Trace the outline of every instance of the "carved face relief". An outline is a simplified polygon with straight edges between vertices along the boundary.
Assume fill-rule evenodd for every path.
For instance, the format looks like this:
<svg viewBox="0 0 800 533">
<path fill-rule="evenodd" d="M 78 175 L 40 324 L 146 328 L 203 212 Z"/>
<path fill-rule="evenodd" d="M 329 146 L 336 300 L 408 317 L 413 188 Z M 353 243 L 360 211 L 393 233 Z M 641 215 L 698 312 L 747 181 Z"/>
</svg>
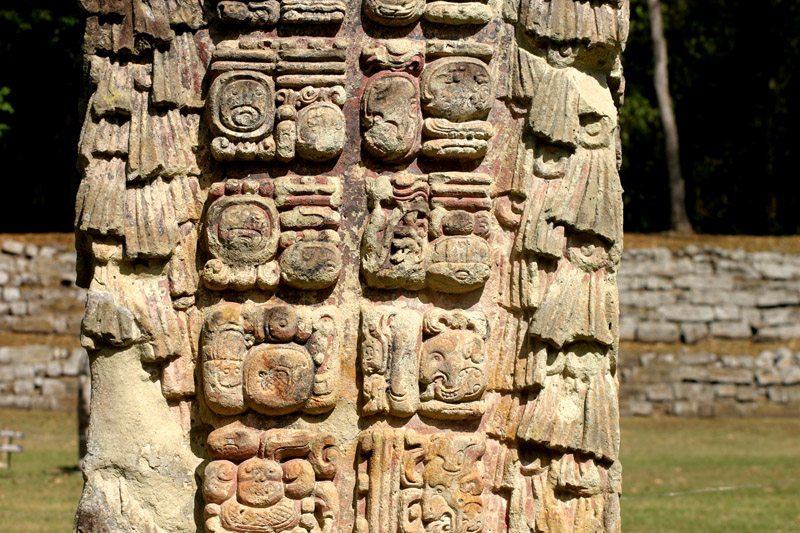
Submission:
<svg viewBox="0 0 800 533">
<path fill-rule="evenodd" d="M 455 122 L 461 122 L 486 118 L 494 102 L 494 87 L 491 75 L 486 65 L 482 61 L 472 58 L 459 58 L 453 57 L 435 61 L 426 67 L 422 76 L 422 97 L 425 111 L 434 117 L 446 119 Z"/>
<path fill-rule="evenodd" d="M 255 507 L 266 507 L 274 505 L 284 498 L 283 472 L 280 464 L 272 460 L 257 458 L 253 458 L 244 462 L 239 466 L 238 475 L 238 486 L 237 495 L 240 502 Z"/>
<path fill-rule="evenodd" d="M 327 102 L 317 102 L 301 110 L 297 116 L 297 142 L 296 147 L 298 155 L 305 159 L 313 161 L 327 161 L 340 154 L 345 144 L 345 118 L 340 108 L 334 104 Z"/>
<path fill-rule="evenodd" d="M 421 114 L 419 100 L 419 92 L 416 79 L 404 73 L 381 73 L 371 80 L 362 98 L 362 125 L 367 129 L 364 134 L 365 146 L 370 153 L 387 161 L 397 161 L 409 155 L 416 146 L 421 124 Z"/>
<path fill-rule="evenodd" d="M 222 73 L 213 83 L 210 90 L 209 99 L 211 115 L 211 124 L 216 133 L 235 139 L 246 140 L 258 140 L 271 131 L 274 123 L 274 86 L 272 80 L 262 73 L 246 71 L 237 72 Z"/>
<path fill-rule="evenodd" d="M 487 378 L 484 366 L 485 358 L 485 350 L 484 341 L 475 333 L 467 331 L 446 331 L 424 342 L 420 366 L 420 383 L 427 386 L 434 399 L 450 403 L 479 399 L 486 387 Z"/>
<path fill-rule="evenodd" d="M 250 350 L 245 363 L 245 395 L 249 405 L 255 410 L 263 414 L 274 415 L 287 414 L 301 407 L 305 401 L 311 397 L 314 381 L 315 367 L 311 356 L 305 349 L 295 345 L 279 345 L 261 344 Z"/>
<path fill-rule="evenodd" d="M 212 255 L 231 265 L 239 264 L 256 265 L 265 263 L 273 257 L 277 249 L 279 236 L 278 215 L 272 200 L 253 195 L 234 195 L 220 198 L 213 203 L 208 212 L 207 239 L 209 250 Z"/>
<path fill-rule="evenodd" d="M 424 12 L 426 3 L 425 0 L 364 0 L 364 10 L 368 17 L 376 22 L 389 26 L 402 26 L 411 24 L 420 18 Z"/>
</svg>

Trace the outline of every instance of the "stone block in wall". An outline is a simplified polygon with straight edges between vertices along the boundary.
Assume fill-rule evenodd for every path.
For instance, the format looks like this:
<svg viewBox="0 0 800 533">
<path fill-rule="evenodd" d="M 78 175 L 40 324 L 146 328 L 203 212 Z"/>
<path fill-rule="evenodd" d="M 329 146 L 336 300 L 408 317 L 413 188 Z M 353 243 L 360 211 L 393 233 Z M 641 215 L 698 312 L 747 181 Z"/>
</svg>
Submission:
<svg viewBox="0 0 800 533">
<path fill-rule="evenodd" d="M 800 305 L 800 293 L 781 290 L 765 290 L 759 292 L 756 297 L 756 305 L 761 308 L 788 306 L 793 306 Z"/>
<path fill-rule="evenodd" d="M 662 276 L 651 275 L 644 278 L 644 287 L 646 290 L 665 291 L 671 290 L 674 288 L 674 284 L 670 278 Z"/>
<path fill-rule="evenodd" d="M 784 388 L 784 390 L 788 396 L 788 401 L 791 403 L 800 403 L 800 387 L 796 386 Z"/>
<path fill-rule="evenodd" d="M 715 316 L 713 308 L 709 306 L 699 306 L 687 304 L 677 304 L 673 305 L 662 306 L 659 310 L 659 314 L 664 319 L 673 322 L 710 322 L 714 320 Z"/>
<path fill-rule="evenodd" d="M 699 414 L 699 410 L 698 403 L 693 401 L 685 400 L 677 401 L 673 404 L 672 414 L 676 416 L 696 416 Z"/>
<path fill-rule="evenodd" d="M 25 249 L 25 245 L 20 242 L 12 240 L 5 240 L 0 248 L 2 252 L 14 255 L 19 255 L 24 254 Z"/>
<path fill-rule="evenodd" d="M 782 383 L 782 379 L 780 374 L 777 370 L 773 369 L 765 369 L 763 370 L 759 370 L 755 372 L 756 383 L 760 386 L 778 385 Z"/>
<path fill-rule="evenodd" d="M 692 274 L 676 277 L 674 280 L 675 287 L 684 289 L 695 290 L 703 290 L 732 291 L 735 285 L 733 277 L 728 275 L 709 274 L 707 275 Z"/>
<path fill-rule="evenodd" d="M 745 385 L 752 384 L 754 380 L 754 375 L 752 371 L 747 369 L 714 368 L 709 371 L 709 380 L 713 383 L 730 384 Z"/>
<path fill-rule="evenodd" d="M 636 339 L 636 330 L 639 322 L 635 319 L 630 317 L 621 317 L 619 325 L 619 332 L 620 340 L 627 341 L 632 341 Z"/>
<path fill-rule="evenodd" d="M 664 306 L 675 304 L 677 300 L 676 295 L 668 292 L 654 291 L 630 291 L 621 295 L 620 299 L 621 305 L 644 309 L 658 309 Z"/>
<path fill-rule="evenodd" d="M 767 391 L 767 396 L 770 402 L 781 404 L 785 404 L 789 402 L 789 395 L 786 389 L 776 386 L 772 386 Z"/>
<path fill-rule="evenodd" d="M 15 379 L 32 379 L 35 375 L 35 367 L 31 364 L 18 364 L 14 366 Z"/>
<path fill-rule="evenodd" d="M 709 336 L 709 328 L 707 324 L 703 323 L 690 322 L 690 323 L 681 323 L 681 337 L 684 343 L 693 344 L 705 339 Z"/>
<path fill-rule="evenodd" d="M 775 326 L 788 325 L 800 323 L 800 307 L 780 307 L 776 308 L 771 308 L 763 309 L 760 313 L 760 320 L 763 326 Z"/>
<path fill-rule="evenodd" d="M 18 396 L 27 395 L 33 394 L 35 388 L 33 379 L 19 379 L 14 382 L 13 387 L 13 393 Z"/>
<path fill-rule="evenodd" d="M 731 340 L 740 339 L 749 339 L 752 335 L 752 330 L 749 324 L 742 322 L 713 322 L 710 327 L 710 333 L 712 337 Z"/>
<path fill-rule="evenodd" d="M 683 382 L 710 382 L 710 374 L 708 369 L 700 366 L 680 365 L 675 370 L 673 373 L 673 379 Z"/>
<path fill-rule="evenodd" d="M 10 366 L 2 366 L 0 369 L 0 383 L 5 382 L 10 382 L 14 380 L 15 374 L 14 368 Z"/>
<path fill-rule="evenodd" d="M 628 401 L 628 414 L 632 416 L 648 416 L 652 415 L 654 410 L 652 405 L 649 401 L 633 400 Z"/>
<path fill-rule="evenodd" d="M 736 400 L 739 402 L 753 402 L 757 401 L 765 396 L 765 391 L 759 388 L 752 385 L 739 385 L 737 388 Z"/>
<path fill-rule="evenodd" d="M 790 280 L 800 278 L 800 266 L 796 265 L 774 262 L 756 262 L 754 267 L 763 277 L 764 279 L 773 280 Z"/>
<path fill-rule="evenodd" d="M 769 327 L 763 327 L 758 329 L 756 335 L 756 340 L 764 342 L 775 342 L 786 341 L 796 339 L 800 339 L 800 324 L 796 325 L 789 325 Z"/>
<path fill-rule="evenodd" d="M 636 333 L 636 340 L 643 342 L 678 342 L 680 339 L 680 331 L 678 325 L 673 323 L 651 322 L 641 322 L 637 328 Z"/>
<path fill-rule="evenodd" d="M 781 379 L 781 383 L 784 385 L 800 385 L 800 367 L 788 367 L 790 368 L 781 369 L 780 373 Z"/>
<path fill-rule="evenodd" d="M 713 386 L 700 383 L 676 383 L 672 385 L 674 398 L 677 400 L 711 400 L 715 397 Z"/>
<path fill-rule="evenodd" d="M 751 326 L 755 325 L 759 322 L 761 318 L 761 314 L 760 310 L 754 307 L 745 307 L 740 309 L 741 318 L 741 322 L 745 323 Z"/>
<path fill-rule="evenodd" d="M 46 375 L 49 377 L 57 377 L 61 376 L 62 372 L 61 365 L 59 361 L 52 361 L 47 364 L 46 369 Z"/>
<path fill-rule="evenodd" d="M 67 392 L 67 388 L 66 384 L 61 381 L 57 379 L 45 379 L 42 384 L 42 395 L 49 397 L 57 397 L 63 395 Z"/>
<path fill-rule="evenodd" d="M 684 299 L 692 304 L 703 305 L 738 305 L 744 307 L 754 307 L 756 302 L 756 297 L 754 293 L 746 291 L 723 291 L 701 290 L 693 290 L 684 294 Z"/>
<path fill-rule="evenodd" d="M 83 348 L 76 348 L 71 351 L 67 360 L 63 362 L 62 371 L 64 376 L 76 376 L 81 373 L 81 369 L 88 366 L 88 356 L 86 352 Z"/>
<path fill-rule="evenodd" d="M 755 365 L 755 360 L 753 357 L 746 355 L 723 355 L 720 359 L 723 366 L 731 368 L 753 368 Z"/>
<path fill-rule="evenodd" d="M 651 352 L 650 352 L 639 355 L 639 362 L 642 367 L 646 367 L 652 364 L 657 358 L 657 354 Z"/>
<path fill-rule="evenodd" d="M 21 316 L 27 315 L 29 312 L 29 306 L 27 301 L 14 301 L 9 305 L 9 310 L 12 315 Z"/>
<path fill-rule="evenodd" d="M 21 290 L 17 287 L 5 287 L 2 291 L 2 296 L 4 301 L 9 302 L 13 302 L 21 300 Z"/>
<path fill-rule="evenodd" d="M 674 398 L 674 394 L 672 388 L 667 384 L 654 384 L 646 387 L 645 392 L 647 400 L 655 402 L 663 402 L 672 401 Z"/>
<path fill-rule="evenodd" d="M 713 390 L 715 398 L 735 398 L 737 391 L 736 385 L 732 384 L 717 384 L 713 386 Z"/>
<path fill-rule="evenodd" d="M 717 361 L 717 358 L 716 354 L 705 352 L 698 352 L 694 353 L 680 354 L 680 363 L 684 365 L 710 365 Z"/>
<path fill-rule="evenodd" d="M 714 316 L 714 320 L 719 321 L 739 321 L 741 317 L 740 308 L 739 306 L 731 304 L 725 304 L 723 305 L 718 305 L 713 307 Z"/>
</svg>

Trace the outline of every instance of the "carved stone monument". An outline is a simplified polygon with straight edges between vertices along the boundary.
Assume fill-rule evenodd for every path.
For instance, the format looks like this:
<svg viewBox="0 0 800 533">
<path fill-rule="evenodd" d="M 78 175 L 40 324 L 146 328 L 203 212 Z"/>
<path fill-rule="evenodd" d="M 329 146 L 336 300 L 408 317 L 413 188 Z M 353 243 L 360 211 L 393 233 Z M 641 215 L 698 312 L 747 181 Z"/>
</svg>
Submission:
<svg viewBox="0 0 800 533">
<path fill-rule="evenodd" d="M 618 532 L 621 483 L 616 376 L 618 317 L 616 278 L 622 243 L 618 116 L 624 88 L 620 58 L 628 30 L 629 0 L 81 0 L 88 15 L 85 48 L 90 97 L 79 148 L 84 177 L 77 198 L 76 224 L 80 284 L 89 289 L 81 339 L 91 355 L 92 391 L 86 482 L 75 524 L 78 532 L 229 533 Z"/>
</svg>

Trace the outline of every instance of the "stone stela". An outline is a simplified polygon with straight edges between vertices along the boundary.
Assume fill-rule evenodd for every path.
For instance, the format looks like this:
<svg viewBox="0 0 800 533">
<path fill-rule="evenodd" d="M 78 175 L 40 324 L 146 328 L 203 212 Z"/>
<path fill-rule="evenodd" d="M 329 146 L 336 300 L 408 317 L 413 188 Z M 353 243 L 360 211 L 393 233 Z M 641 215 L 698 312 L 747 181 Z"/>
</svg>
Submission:
<svg viewBox="0 0 800 533">
<path fill-rule="evenodd" d="M 228 533 L 619 532 L 621 487 L 617 389 L 618 319 L 617 275 L 623 240 L 618 113 L 625 92 L 620 57 L 628 31 L 629 0 L 80 0 L 87 13 L 85 47 L 88 100 L 79 151 L 83 177 L 76 205 L 78 284 L 89 289 L 80 340 L 90 354 L 93 388 L 85 486 L 74 524 L 78 532 Z"/>
</svg>

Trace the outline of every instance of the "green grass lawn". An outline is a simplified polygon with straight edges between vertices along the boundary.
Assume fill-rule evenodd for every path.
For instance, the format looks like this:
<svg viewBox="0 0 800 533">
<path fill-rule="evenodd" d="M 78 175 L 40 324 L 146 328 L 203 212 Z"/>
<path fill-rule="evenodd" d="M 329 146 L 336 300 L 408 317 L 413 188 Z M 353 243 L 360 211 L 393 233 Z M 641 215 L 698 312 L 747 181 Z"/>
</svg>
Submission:
<svg viewBox="0 0 800 533">
<path fill-rule="evenodd" d="M 660 419 L 623 419 L 622 424 L 624 477 L 623 526 L 624 533 L 689 532 L 754 532 L 765 533 L 800 532 L 800 420 L 785 419 L 729 420 L 664 418 Z M 25 452 L 14 456 L 11 471 L 0 471 L 0 529 L 1 533 L 35 532 L 71 532 L 72 514 L 80 496 L 82 477 L 73 472 L 77 467 L 77 423 L 74 414 L 18 411 L 0 409 L 0 426 L 25 431 Z M 719 487 L 739 487 L 734 490 L 718 491 Z"/>
<path fill-rule="evenodd" d="M 71 531 L 72 518 L 79 499 L 83 481 L 78 470 L 78 459 L 77 418 L 75 414 L 0 409 L 0 427 L 22 431 L 27 435 L 20 442 L 25 448 L 23 453 L 13 454 L 10 470 L 0 470 L 0 530 L 4 533 L 37 532 L 65 533 Z"/>
<path fill-rule="evenodd" d="M 690 419 L 664 418 L 660 419 L 626 419 L 622 421 L 622 450 L 624 495 L 622 503 L 623 529 L 626 533 L 647 532 L 748 532 L 771 533 L 800 531 L 800 419 Z M 739 487 L 734 490 L 683 493 L 721 487 Z"/>
</svg>

